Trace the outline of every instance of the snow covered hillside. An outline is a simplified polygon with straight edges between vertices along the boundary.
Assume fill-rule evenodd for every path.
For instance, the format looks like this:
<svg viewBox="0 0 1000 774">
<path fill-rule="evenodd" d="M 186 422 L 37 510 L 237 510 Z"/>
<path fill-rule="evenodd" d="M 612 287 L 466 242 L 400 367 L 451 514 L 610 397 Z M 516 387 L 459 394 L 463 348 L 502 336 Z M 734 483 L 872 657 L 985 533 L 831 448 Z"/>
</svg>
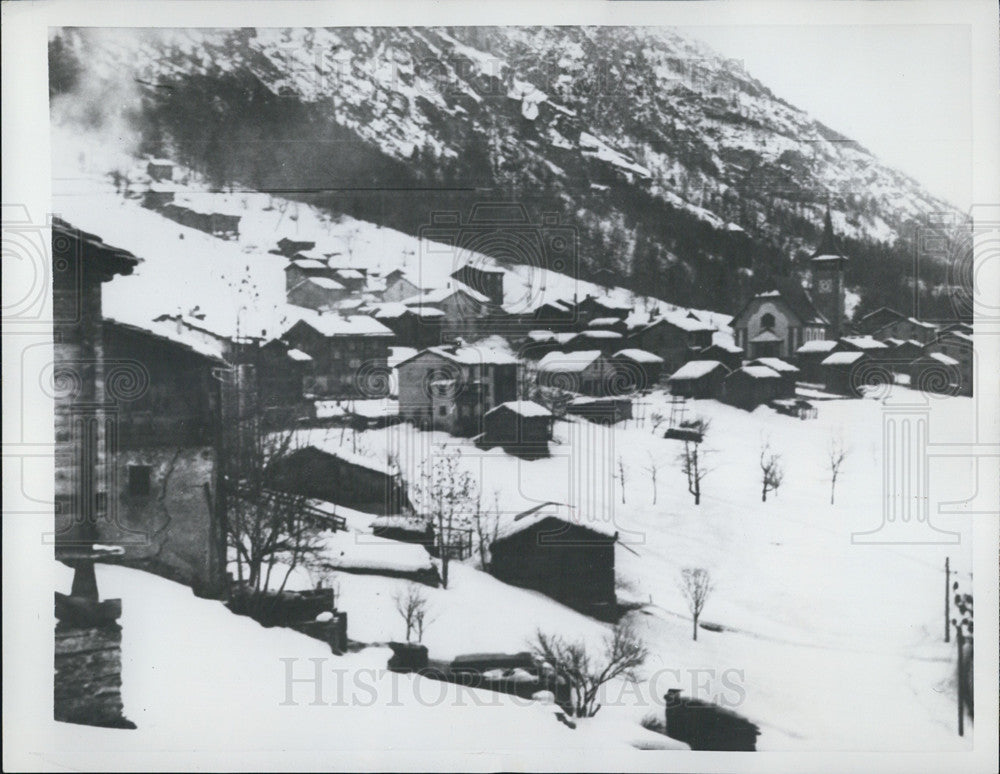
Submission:
<svg viewBox="0 0 1000 774">
<path fill-rule="evenodd" d="M 624 545 L 616 551 L 619 597 L 641 605 L 634 614 L 653 655 L 637 688 L 612 687 L 613 700 L 601 713 L 637 720 L 660 709 L 652 703 L 674 686 L 694 695 L 738 703 L 737 710 L 762 727 L 757 749 L 921 750 L 959 748 L 969 743 L 954 734 L 954 648 L 942 642 L 943 557 L 948 556 L 966 582 L 971 564 L 970 518 L 935 515 L 939 503 L 965 501 L 973 490 L 975 470 L 962 462 L 933 462 L 930 513 L 937 528 L 960 533 L 961 544 L 916 546 L 852 544 L 852 533 L 876 529 L 881 522 L 882 430 L 883 402 L 874 399 L 820 401 L 818 419 L 804 421 L 761 408 L 751 414 L 711 401 L 694 401 L 693 413 L 712 420 L 704 447 L 710 450 L 701 506 L 694 506 L 676 460 L 681 444 L 651 433 L 651 415 L 665 409 L 665 396 L 655 392 L 642 401 L 641 418 L 609 429 L 579 421 L 557 423 L 552 458 L 527 462 L 438 433 L 420 432 L 406 425 L 358 434 L 357 449 L 379 459 L 391 445 L 406 476 L 415 477 L 422 461 L 444 447 L 461 449 L 464 465 L 477 473 L 486 506 L 497 496 L 506 519 L 542 501 L 557 500 L 576 503 L 585 519 L 613 519 Z M 533 592 L 506 587 L 471 567 L 453 567 L 450 587 L 427 592 L 437 619 L 424 638 L 434 656 L 496 649 L 521 650 L 538 627 L 595 642 L 606 627 Z M 373 642 L 397 636 L 400 624 L 391 599 L 402 581 L 339 575 L 345 606 L 366 610 L 364 620 L 353 618 L 352 634 Z M 719 630 L 702 630 L 693 643 L 690 617 L 676 581 L 681 567 L 709 568 L 717 585 L 701 619 Z M 935 402 L 930 442 L 958 441 L 972 420 L 973 400 L 953 398 Z M 762 504 L 758 460 L 763 439 L 784 457 L 786 482 Z M 831 507 L 826 455 L 830 438 L 841 433 L 851 448 Z M 626 503 L 614 478 L 619 456 L 626 470 Z M 659 467 L 656 506 L 648 468 Z M 850 695 L 851 713 L 844 713 L 843 693 Z M 904 388 L 896 388 L 898 398 L 914 396 Z"/>
</svg>

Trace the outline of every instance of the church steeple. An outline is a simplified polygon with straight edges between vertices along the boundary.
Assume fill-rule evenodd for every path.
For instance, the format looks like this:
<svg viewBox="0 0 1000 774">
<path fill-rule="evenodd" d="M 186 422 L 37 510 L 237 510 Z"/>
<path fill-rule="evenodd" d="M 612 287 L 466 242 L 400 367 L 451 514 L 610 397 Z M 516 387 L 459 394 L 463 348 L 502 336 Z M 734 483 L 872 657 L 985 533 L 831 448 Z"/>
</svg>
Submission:
<svg viewBox="0 0 1000 774">
<path fill-rule="evenodd" d="M 829 323 L 828 334 L 834 339 L 841 335 L 845 319 L 845 300 L 844 267 L 847 259 L 840 250 L 833 232 L 831 213 L 828 205 L 824 220 L 824 231 L 819 244 L 810 259 L 810 266 L 812 278 L 811 291 L 817 306 Z"/>
<path fill-rule="evenodd" d="M 819 244 L 810 259 L 814 259 L 823 256 L 832 256 L 844 259 L 837 245 L 833 230 L 830 208 L 827 205 L 824 221 L 824 230 Z"/>
</svg>

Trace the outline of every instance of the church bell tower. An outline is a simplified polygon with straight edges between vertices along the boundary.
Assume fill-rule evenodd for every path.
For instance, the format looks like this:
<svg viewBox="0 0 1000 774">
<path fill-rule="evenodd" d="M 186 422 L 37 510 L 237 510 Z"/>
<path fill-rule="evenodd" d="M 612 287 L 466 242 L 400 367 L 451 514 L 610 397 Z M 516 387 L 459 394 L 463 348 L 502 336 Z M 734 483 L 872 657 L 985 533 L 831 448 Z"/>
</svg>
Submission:
<svg viewBox="0 0 1000 774">
<path fill-rule="evenodd" d="M 819 245 L 809 260 L 812 280 L 811 285 L 811 294 L 817 308 L 830 324 L 828 338 L 838 338 L 842 335 L 845 321 L 845 299 L 844 270 L 847 259 L 841 252 L 834 237 L 830 212 L 828 207 L 825 218 L 823 235 Z"/>
</svg>

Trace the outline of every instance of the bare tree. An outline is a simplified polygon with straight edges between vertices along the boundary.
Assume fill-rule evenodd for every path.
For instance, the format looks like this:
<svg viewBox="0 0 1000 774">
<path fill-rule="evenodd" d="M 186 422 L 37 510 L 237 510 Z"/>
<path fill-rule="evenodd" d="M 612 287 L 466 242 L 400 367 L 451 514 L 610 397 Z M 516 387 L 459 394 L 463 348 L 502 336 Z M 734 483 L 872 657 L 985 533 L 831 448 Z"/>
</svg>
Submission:
<svg viewBox="0 0 1000 774">
<path fill-rule="evenodd" d="M 709 571 L 702 568 L 684 568 L 681 572 L 681 577 L 679 586 L 686 601 L 693 618 L 693 640 L 697 641 L 699 619 L 708 597 L 714 589 Z"/>
<path fill-rule="evenodd" d="M 413 642 L 413 634 L 417 635 L 416 643 L 421 643 L 425 626 L 427 611 L 427 600 L 423 590 L 417 583 L 410 582 L 406 587 L 405 591 L 398 591 L 393 597 L 396 609 L 404 621 L 406 630 L 405 637 L 407 642 Z"/>
<path fill-rule="evenodd" d="M 630 621 L 622 621 L 614 626 L 609 636 L 605 637 L 603 653 L 600 658 L 593 657 L 587 650 L 585 643 L 581 641 L 568 642 L 558 635 L 545 634 L 539 630 L 531 644 L 532 651 L 569 686 L 569 706 L 563 707 L 568 714 L 578 717 L 592 717 L 599 711 L 598 694 L 601 686 L 619 677 L 635 680 L 635 671 L 647 659 L 648 651 Z"/>
<path fill-rule="evenodd" d="M 219 373 L 223 429 L 219 455 L 220 475 L 220 492 L 225 510 L 226 541 L 234 556 L 238 585 L 238 595 L 250 614 L 263 613 L 266 600 L 282 592 L 290 576 L 297 568 L 318 566 L 321 558 L 321 527 L 308 512 L 305 495 L 277 491 L 268 486 L 271 472 L 280 467 L 293 449 L 294 436 L 291 431 L 268 431 L 264 407 L 257 390 L 256 372 L 253 365 L 244 363 Z M 275 571 L 284 574 L 276 588 L 272 581 Z"/>
<path fill-rule="evenodd" d="M 622 504 L 626 504 L 626 489 L 627 473 L 623 458 L 619 455 L 617 459 L 617 473 L 616 477 L 620 481 L 621 490 Z"/>
<path fill-rule="evenodd" d="M 655 435 L 660 427 L 668 420 L 668 417 L 661 412 L 653 412 L 650 418 L 651 432 Z"/>
<path fill-rule="evenodd" d="M 449 575 L 449 565 L 456 535 L 460 529 L 471 528 L 479 498 L 477 486 L 472 475 L 460 469 L 460 452 L 456 450 L 436 455 L 431 462 L 424 462 L 420 478 L 413 490 L 415 498 L 422 512 L 428 514 L 436 525 L 442 572 L 442 585 L 447 588 Z"/>
<path fill-rule="evenodd" d="M 653 455 L 652 451 L 647 451 L 649 462 L 645 469 L 649 473 L 652 485 L 653 493 L 652 504 L 656 505 L 657 499 L 657 485 L 658 473 L 660 465 L 660 461 Z"/>
<path fill-rule="evenodd" d="M 703 450 L 701 445 L 710 425 L 708 420 L 700 418 L 693 422 L 691 428 L 697 431 L 702 441 L 685 440 L 683 450 L 678 457 L 681 464 L 681 468 L 686 477 L 688 491 L 693 496 L 696 505 L 700 505 L 700 500 L 702 488 L 700 484 L 710 471 L 704 462 L 708 452 Z"/>
<path fill-rule="evenodd" d="M 830 504 L 833 505 L 835 501 L 835 489 L 842 465 L 847 456 L 848 450 L 841 435 L 835 435 L 831 438 L 828 450 L 828 458 L 831 477 Z"/>
<path fill-rule="evenodd" d="M 761 448 L 760 459 L 760 466 L 762 474 L 762 502 L 766 502 L 768 492 L 778 490 L 784 478 L 784 470 L 781 456 L 771 450 L 769 442 L 765 441 Z"/>
<path fill-rule="evenodd" d="M 499 502 L 500 489 L 495 489 L 493 495 L 493 507 L 489 510 L 484 510 L 481 506 L 481 502 L 477 504 L 474 516 L 474 520 L 481 566 L 483 570 L 488 570 L 490 558 L 489 549 L 499 536 L 501 513 Z"/>
</svg>

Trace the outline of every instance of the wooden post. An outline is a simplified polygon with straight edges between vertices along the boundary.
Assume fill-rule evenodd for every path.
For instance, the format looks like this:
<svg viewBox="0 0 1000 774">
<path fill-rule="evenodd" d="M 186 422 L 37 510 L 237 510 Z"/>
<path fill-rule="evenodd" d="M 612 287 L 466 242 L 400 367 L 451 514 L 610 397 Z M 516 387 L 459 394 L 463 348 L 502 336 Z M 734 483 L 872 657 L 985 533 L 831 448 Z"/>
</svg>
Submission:
<svg viewBox="0 0 1000 774">
<path fill-rule="evenodd" d="M 950 642 L 950 598 L 951 594 L 950 583 L 950 577 L 951 573 L 949 565 L 949 557 L 946 557 L 945 564 L 945 633 L 944 640 L 946 643 Z"/>
<path fill-rule="evenodd" d="M 958 732 L 959 736 L 964 736 L 964 681 L 963 658 L 963 642 L 964 638 L 961 623 L 956 624 L 956 641 L 958 650 L 957 667 L 957 671 L 958 725 Z"/>
</svg>

